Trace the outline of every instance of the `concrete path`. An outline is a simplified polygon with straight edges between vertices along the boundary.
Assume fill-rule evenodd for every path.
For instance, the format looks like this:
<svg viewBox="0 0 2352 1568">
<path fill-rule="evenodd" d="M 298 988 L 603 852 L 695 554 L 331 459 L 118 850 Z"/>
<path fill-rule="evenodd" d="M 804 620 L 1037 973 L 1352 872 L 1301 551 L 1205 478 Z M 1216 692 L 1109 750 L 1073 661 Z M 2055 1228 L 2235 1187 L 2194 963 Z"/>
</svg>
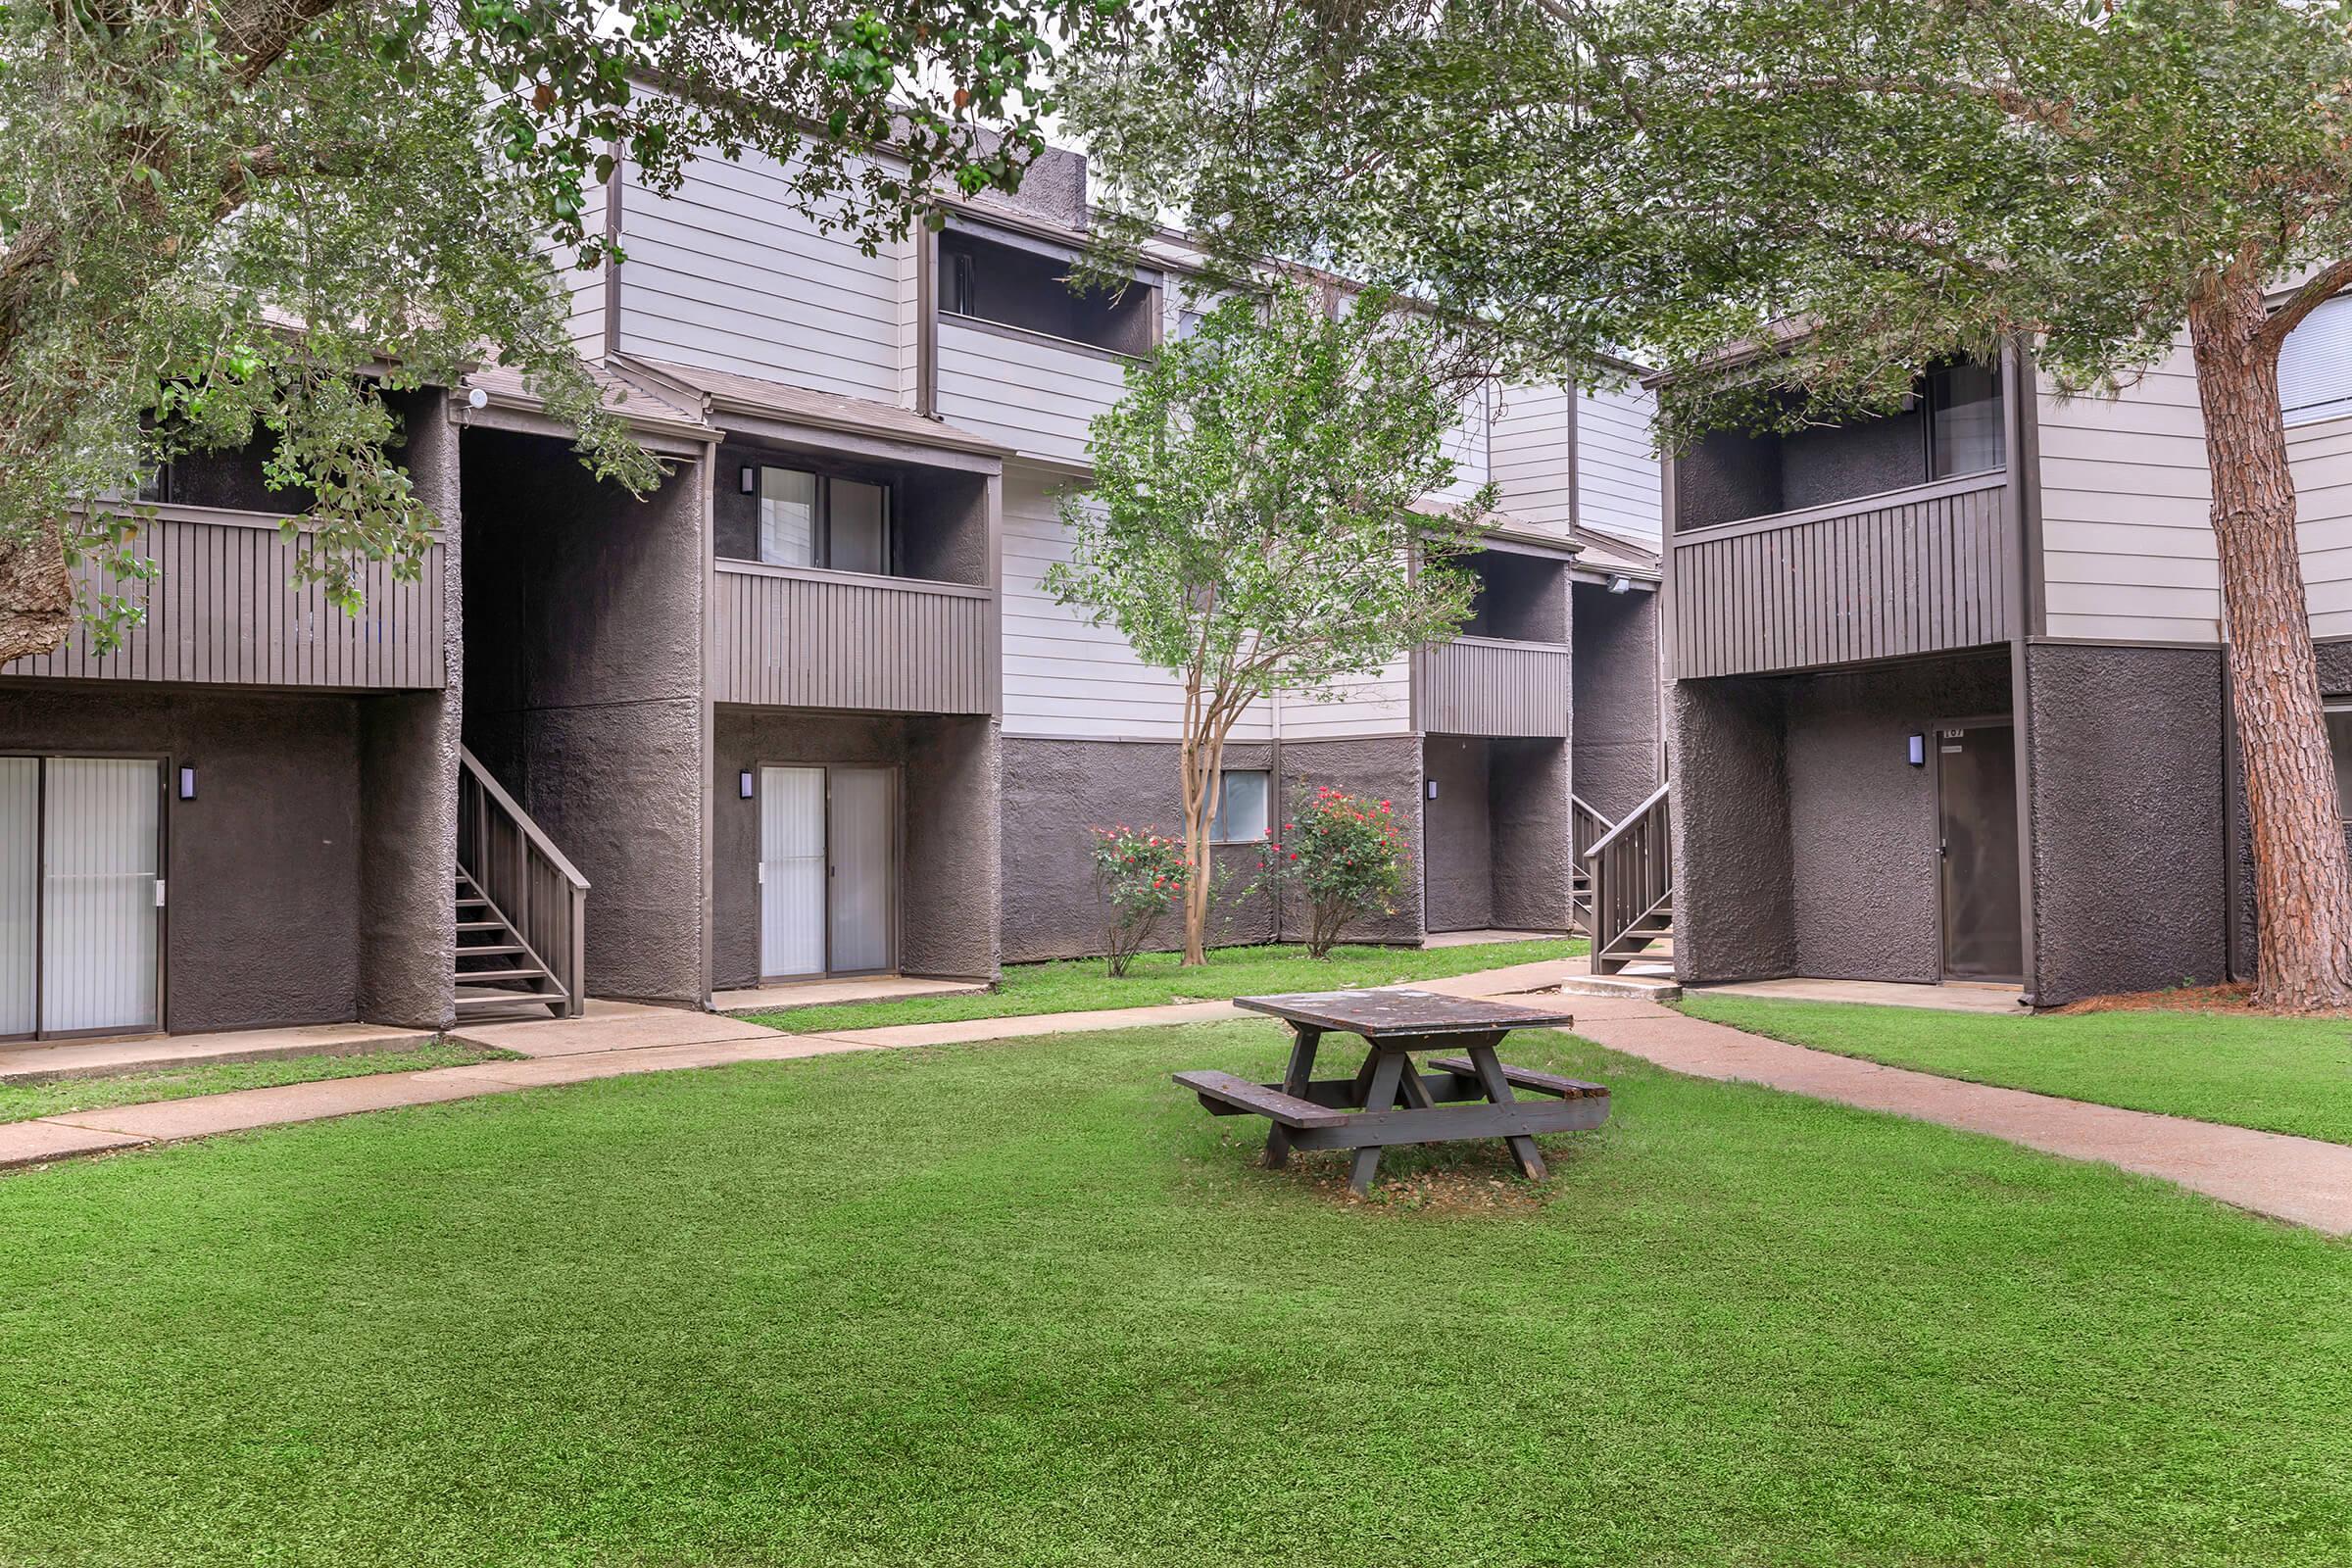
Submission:
<svg viewBox="0 0 2352 1568">
<path fill-rule="evenodd" d="M 2352 1234 L 2352 1148 L 1979 1085 L 1791 1046 L 1688 1017 L 1638 996 L 1566 996 L 1542 990 L 1569 976 L 1566 960 L 1549 960 L 1415 983 L 1414 989 L 1503 998 L 1561 1013 L 1561 1026 L 1612 1049 L 1687 1075 L 1742 1082 L 1981 1133 L 2064 1157 L 2104 1162 L 2184 1187 L 2251 1211 L 2339 1235 Z M 0 1169 L 278 1124 L 623 1075 L 983 1040 L 1258 1017 L 1222 1001 L 1122 1009 L 907 1025 L 806 1035 L 782 1034 L 719 1014 L 594 1002 L 580 1020 L 542 1020 L 466 1027 L 459 1037 L 518 1054 L 521 1059 L 270 1088 L 0 1124 Z"/>
<path fill-rule="evenodd" d="M 1959 982 L 1922 984 L 1849 980 L 1793 978 L 1692 987 L 1688 994 L 1736 996 L 1784 1001 L 1808 1001 L 1891 1005 L 1936 1010 L 2023 1015 L 2022 987 Z"/>
<path fill-rule="evenodd" d="M 0 1083 L 33 1083 L 219 1063 L 238 1063 L 305 1055 L 337 1055 L 395 1051 L 431 1043 L 433 1032 L 353 1023 L 270 1028 L 217 1033 L 10 1046 L 0 1049 Z"/>
<path fill-rule="evenodd" d="M 2352 1235 L 2352 1147 L 2089 1103 L 1956 1080 L 1785 1044 L 1692 1018 L 1643 1001 L 1578 999 L 1576 1034 L 1686 1075 L 1749 1083 L 1980 1133 L 2064 1157 L 2104 1163 L 2165 1180 L 2244 1209 L 2339 1236 Z"/>
</svg>

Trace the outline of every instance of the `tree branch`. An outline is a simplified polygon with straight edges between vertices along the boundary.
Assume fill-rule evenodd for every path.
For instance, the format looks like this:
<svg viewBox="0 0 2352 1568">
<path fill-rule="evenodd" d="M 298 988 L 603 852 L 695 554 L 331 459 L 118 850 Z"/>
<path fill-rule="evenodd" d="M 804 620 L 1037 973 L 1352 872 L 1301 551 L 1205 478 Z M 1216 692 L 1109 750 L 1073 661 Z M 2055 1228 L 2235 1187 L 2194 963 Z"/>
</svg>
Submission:
<svg viewBox="0 0 2352 1568">
<path fill-rule="evenodd" d="M 2331 263 L 2305 282 L 2286 303 L 2272 315 L 2254 336 L 2255 344 L 2275 353 L 2288 334 L 2320 306 L 2352 285 L 2352 258 Z"/>
</svg>

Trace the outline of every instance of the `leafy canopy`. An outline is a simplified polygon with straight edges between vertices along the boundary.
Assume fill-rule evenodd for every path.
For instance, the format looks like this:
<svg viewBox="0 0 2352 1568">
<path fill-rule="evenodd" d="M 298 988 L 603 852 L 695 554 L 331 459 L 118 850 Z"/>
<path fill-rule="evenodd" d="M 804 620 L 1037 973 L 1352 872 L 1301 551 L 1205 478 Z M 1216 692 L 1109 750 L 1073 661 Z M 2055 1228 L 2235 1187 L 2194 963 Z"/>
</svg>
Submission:
<svg viewBox="0 0 2352 1568">
<path fill-rule="evenodd" d="M 2191 299 L 2234 270 L 2269 281 L 2352 255 L 2352 46 L 2340 5 L 2274 0 L 1448 0 L 1264 7 L 1165 3 L 1082 47 L 1067 109 L 1133 233 L 1144 216 L 1170 209 L 1214 237 L 1229 266 L 1260 251 L 1314 261 L 1416 295 L 1490 333 L 1520 364 L 1594 379 L 1618 350 L 1675 371 L 1668 408 L 1678 435 L 1738 416 L 1830 418 L 1899 400 L 1920 365 L 1955 351 L 1985 357 L 2009 333 L 2038 337 L 2037 365 L 2070 390 L 2107 390 L 2168 353 Z M 1795 321 L 1811 329 L 1787 352 L 1733 366 L 1718 351 Z M 1814 399 L 1801 413 L 1772 392 L 1795 385 Z"/>
<path fill-rule="evenodd" d="M 1460 389 L 1432 375 L 1446 346 L 1427 318 L 1394 312 L 1383 293 L 1361 295 L 1346 313 L 1328 313 L 1307 289 L 1285 282 L 1266 295 L 1232 294 L 1201 318 L 1197 332 L 1129 367 L 1123 400 L 1092 422 L 1092 488 L 1061 505 L 1072 555 L 1048 569 L 1045 587 L 1095 624 L 1115 626 L 1146 662 L 1173 671 L 1214 698 L 1208 709 L 1229 723 L 1253 697 L 1279 686 L 1321 696 L 1346 677 L 1373 673 L 1415 645 L 1450 636 L 1470 612 L 1475 579 L 1459 563 L 1492 500 L 1491 489 L 1444 515 L 1414 512 L 1455 477 L 1446 443 L 1460 415 Z"/>
<path fill-rule="evenodd" d="M 451 380 L 474 363 L 505 361 L 580 433 L 584 457 L 600 473 L 640 488 L 660 475 L 600 398 L 570 340 L 556 259 L 598 265 L 607 240 L 584 225 L 584 191 L 625 156 L 647 187 L 671 189 L 698 146 L 731 158 L 757 148 L 788 161 L 790 195 L 868 248 L 902 230 L 929 192 L 1010 186 L 1042 144 L 1048 27 L 1080 37 L 1113 0 L 62 0 L 0 7 L 0 660 L 64 635 L 64 564 L 92 549 L 138 572 L 124 546 L 136 510 L 79 502 L 133 493 L 157 465 L 183 451 L 262 439 L 313 544 L 311 570 L 348 603 L 362 559 L 413 565 L 433 520 L 396 465 L 399 426 L 382 394 Z"/>
</svg>

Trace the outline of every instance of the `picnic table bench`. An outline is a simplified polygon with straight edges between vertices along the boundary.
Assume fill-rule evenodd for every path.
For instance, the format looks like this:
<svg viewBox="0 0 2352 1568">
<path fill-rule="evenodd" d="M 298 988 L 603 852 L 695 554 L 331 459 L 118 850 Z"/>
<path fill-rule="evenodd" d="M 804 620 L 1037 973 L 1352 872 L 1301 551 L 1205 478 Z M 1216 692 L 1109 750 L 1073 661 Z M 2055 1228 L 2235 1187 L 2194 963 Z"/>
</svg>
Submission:
<svg viewBox="0 0 2352 1568">
<path fill-rule="evenodd" d="M 1387 1146 L 1502 1138 L 1523 1175 L 1539 1180 L 1545 1172 L 1535 1135 L 1601 1126 L 1610 1110 L 1606 1087 L 1499 1062 L 1494 1048 L 1515 1027 L 1567 1027 L 1569 1016 L 1413 990 L 1362 990 L 1235 999 L 1237 1005 L 1284 1019 L 1294 1030 L 1294 1046 L 1282 1082 L 1262 1085 L 1220 1071 L 1189 1071 L 1173 1075 L 1214 1115 L 1256 1114 L 1270 1121 L 1265 1163 L 1280 1168 L 1292 1150 L 1352 1149 L 1350 1190 L 1367 1195 Z M 1315 1079 L 1312 1070 L 1325 1033 L 1356 1034 L 1366 1042 L 1366 1057 L 1351 1078 Z M 1458 1049 L 1462 1055 L 1430 1060 L 1427 1072 L 1413 1062 L 1415 1053 Z M 1515 1088 L 1544 1098 L 1519 1101 Z"/>
</svg>

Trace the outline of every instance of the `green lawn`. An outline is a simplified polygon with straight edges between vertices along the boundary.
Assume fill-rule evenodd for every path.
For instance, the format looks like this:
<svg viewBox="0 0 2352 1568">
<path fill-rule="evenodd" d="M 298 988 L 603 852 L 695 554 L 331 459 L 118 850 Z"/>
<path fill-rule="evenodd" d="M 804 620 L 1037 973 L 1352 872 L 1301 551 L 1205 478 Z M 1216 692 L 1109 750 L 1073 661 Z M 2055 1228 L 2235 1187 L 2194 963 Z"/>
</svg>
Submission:
<svg viewBox="0 0 2352 1568">
<path fill-rule="evenodd" d="M 1174 953 L 1139 955 L 1125 977 L 1111 978 L 1102 958 L 1006 965 L 999 989 L 989 994 L 788 1009 L 749 1014 L 755 1021 L 794 1033 L 1149 1005 L 1180 1001 L 1219 1000 L 1246 995 L 1346 988 L 1449 976 L 1518 963 L 1580 956 L 1588 950 L 1581 938 L 1486 944 L 1425 950 L 1342 945 L 1317 961 L 1301 946 L 1265 946 L 1212 950 L 1206 966 L 1187 970 Z"/>
<path fill-rule="evenodd" d="M 1612 1126 L 1548 1142 L 1555 1175 L 1530 1194 L 1492 1152 L 1403 1154 L 1403 1187 L 1371 1205 L 1345 1200 L 1336 1155 L 1277 1175 L 1255 1168 L 1246 1126 L 1208 1118 L 1164 1076 L 1189 1065 L 1271 1074 L 1282 1036 L 1253 1021 L 659 1074 L 264 1132 L 0 1178 L 0 1562 L 57 1568 L 101 1564 L 1249 1565 L 2344 1564 L 2352 1551 L 2352 1250 L 2107 1169 L 1743 1086 L 1681 1079 L 1557 1036 L 1515 1036 L 1511 1056 L 1612 1083 Z"/>
<path fill-rule="evenodd" d="M 2352 1144 L 2352 1021 L 2142 1010 L 2037 1016 L 1969 1014 L 1866 1004 L 1791 1002 L 1697 994 L 1681 1004 L 1690 1014 L 1780 1040 L 1954 1077 L 2110 1104 Z"/>
<path fill-rule="evenodd" d="M 0 1084 L 0 1123 L 152 1102 L 321 1080 L 428 1069 L 509 1057 L 513 1054 L 443 1040 L 414 1049 L 347 1055 L 321 1054 L 240 1063 L 205 1063 L 176 1069 L 28 1084 Z"/>
</svg>

